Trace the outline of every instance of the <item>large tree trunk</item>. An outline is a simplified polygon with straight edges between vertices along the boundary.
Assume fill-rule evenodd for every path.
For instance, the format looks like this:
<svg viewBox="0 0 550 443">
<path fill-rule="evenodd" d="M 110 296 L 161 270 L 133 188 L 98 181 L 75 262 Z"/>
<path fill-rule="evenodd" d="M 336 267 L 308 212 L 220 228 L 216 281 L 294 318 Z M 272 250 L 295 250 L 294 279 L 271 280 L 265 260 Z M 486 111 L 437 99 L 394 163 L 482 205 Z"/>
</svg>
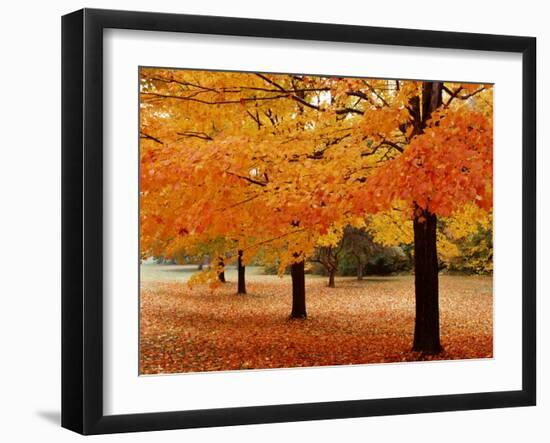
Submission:
<svg viewBox="0 0 550 443">
<path fill-rule="evenodd" d="M 413 350 L 429 354 L 436 354 L 441 352 L 439 322 L 438 262 L 437 258 L 436 235 L 436 228 L 437 220 L 436 215 L 432 214 L 425 210 L 416 209 L 413 225 L 414 229 L 415 280 L 416 315 L 414 335 Z"/>
<path fill-rule="evenodd" d="M 329 276 L 328 287 L 333 288 L 335 288 L 335 279 L 336 269 L 330 269 L 329 272 Z"/>
<path fill-rule="evenodd" d="M 242 262 L 243 251 L 239 249 L 238 254 L 238 290 L 238 294 L 246 294 L 245 272 L 245 267 Z"/>
<path fill-rule="evenodd" d="M 219 257 L 218 262 L 218 266 L 220 270 L 218 273 L 218 280 L 223 283 L 225 283 L 226 282 L 224 268 L 224 259 L 221 257 Z"/>
<path fill-rule="evenodd" d="M 304 260 L 291 264 L 292 292 L 292 311 L 290 317 L 292 319 L 303 319 L 307 318 L 305 296 L 305 283 Z"/>
<path fill-rule="evenodd" d="M 439 324 L 439 293 L 438 282 L 437 237 L 436 233 L 437 223 L 437 217 L 426 209 L 419 208 L 415 203 L 413 226 L 414 231 L 415 309 L 416 313 L 413 346 L 413 350 L 427 354 L 438 354 L 441 350 Z M 418 97 L 411 102 L 412 115 L 414 119 L 414 135 L 422 134 L 433 112 L 437 110 L 442 104 L 442 90 L 443 84 L 439 82 L 423 82 L 422 97 Z"/>
</svg>

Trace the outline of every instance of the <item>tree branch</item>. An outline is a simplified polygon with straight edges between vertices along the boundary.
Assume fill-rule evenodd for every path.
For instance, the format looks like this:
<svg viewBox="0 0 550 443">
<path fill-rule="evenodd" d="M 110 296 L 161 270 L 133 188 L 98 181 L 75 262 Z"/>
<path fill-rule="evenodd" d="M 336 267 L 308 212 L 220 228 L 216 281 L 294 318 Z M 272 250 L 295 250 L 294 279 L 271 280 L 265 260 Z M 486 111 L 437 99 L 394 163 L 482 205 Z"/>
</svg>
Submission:
<svg viewBox="0 0 550 443">
<path fill-rule="evenodd" d="M 207 134 L 203 132 L 190 131 L 187 131 L 182 133 L 179 132 L 175 134 L 180 135 L 183 137 L 193 137 L 198 138 L 204 140 L 212 141 L 213 139 L 212 137 Z"/>
<path fill-rule="evenodd" d="M 142 131 L 140 131 L 140 138 L 147 139 L 151 140 L 157 143 L 162 145 L 164 144 L 161 140 L 146 133 Z"/>
<path fill-rule="evenodd" d="M 266 183 L 252 179 L 252 178 L 237 174 L 227 170 L 223 171 L 228 174 L 244 180 L 252 184 L 255 184 L 264 187 L 268 184 Z"/>
</svg>

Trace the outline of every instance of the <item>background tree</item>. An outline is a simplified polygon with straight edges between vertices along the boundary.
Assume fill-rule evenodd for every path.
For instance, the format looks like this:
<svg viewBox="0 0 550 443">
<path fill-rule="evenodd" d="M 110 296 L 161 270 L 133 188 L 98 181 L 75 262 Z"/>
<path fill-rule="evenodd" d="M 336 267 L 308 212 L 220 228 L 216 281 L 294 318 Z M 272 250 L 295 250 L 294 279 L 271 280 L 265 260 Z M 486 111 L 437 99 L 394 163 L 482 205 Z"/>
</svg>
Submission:
<svg viewBox="0 0 550 443">
<path fill-rule="evenodd" d="M 346 226 L 342 240 L 344 253 L 352 256 L 356 263 L 356 274 L 358 280 L 362 280 L 364 275 L 364 271 L 370 257 L 376 252 L 380 250 L 380 248 L 374 241 L 366 229 L 352 226 Z"/>
</svg>

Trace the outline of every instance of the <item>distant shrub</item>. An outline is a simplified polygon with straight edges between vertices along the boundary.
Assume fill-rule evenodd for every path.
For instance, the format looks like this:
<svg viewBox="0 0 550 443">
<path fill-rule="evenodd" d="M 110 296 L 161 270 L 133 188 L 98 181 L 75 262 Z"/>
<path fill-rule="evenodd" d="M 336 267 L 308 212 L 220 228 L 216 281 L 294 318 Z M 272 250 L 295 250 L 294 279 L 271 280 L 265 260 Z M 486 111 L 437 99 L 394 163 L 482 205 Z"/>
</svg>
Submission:
<svg viewBox="0 0 550 443">
<path fill-rule="evenodd" d="M 403 250 L 397 246 L 389 247 L 371 257 L 367 263 L 365 270 L 366 274 L 384 275 L 402 272 L 410 270 L 412 267 L 410 260 Z"/>
<path fill-rule="evenodd" d="M 448 272 L 452 272 L 468 274 L 491 275 L 493 271 L 493 243 L 492 239 L 493 235 L 492 229 L 479 229 L 476 233 L 466 238 L 459 246 L 461 254 L 449 261 L 446 265 Z"/>
<path fill-rule="evenodd" d="M 370 256 L 364 265 L 363 270 L 363 275 L 385 275 L 395 273 L 410 271 L 413 263 L 409 255 L 404 251 L 402 247 L 397 246 L 393 247 L 385 247 L 381 248 Z M 346 276 L 356 276 L 358 271 L 358 263 L 356 257 L 346 254 L 339 263 L 339 275 Z"/>
</svg>

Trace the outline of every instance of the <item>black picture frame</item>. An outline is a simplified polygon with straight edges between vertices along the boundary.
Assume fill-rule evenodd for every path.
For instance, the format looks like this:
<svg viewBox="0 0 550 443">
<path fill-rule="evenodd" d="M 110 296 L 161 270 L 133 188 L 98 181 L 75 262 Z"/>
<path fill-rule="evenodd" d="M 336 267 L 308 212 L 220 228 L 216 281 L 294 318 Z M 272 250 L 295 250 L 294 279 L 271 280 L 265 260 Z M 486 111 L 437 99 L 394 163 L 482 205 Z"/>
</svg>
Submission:
<svg viewBox="0 0 550 443">
<path fill-rule="evenodd" d="M 64 16 L 62 20 L 62 426 L 82 434 L 95 434 L 342 418 L 510 407 L 536 405 L 536 101 L 536 38 L 524 37 L 401 29 L 204 16 L 84 9 Z M 512 391 L 312 403 L 116 415 L 103 415 L 103 298 L 103 196 L 103 30 L 108 28 L 324 41 L 507 52 L 521 54 L 523 67 L 522 90 L 522 154 L 523 194 L 522 207 L 522 390 Z"/>
</svg>

